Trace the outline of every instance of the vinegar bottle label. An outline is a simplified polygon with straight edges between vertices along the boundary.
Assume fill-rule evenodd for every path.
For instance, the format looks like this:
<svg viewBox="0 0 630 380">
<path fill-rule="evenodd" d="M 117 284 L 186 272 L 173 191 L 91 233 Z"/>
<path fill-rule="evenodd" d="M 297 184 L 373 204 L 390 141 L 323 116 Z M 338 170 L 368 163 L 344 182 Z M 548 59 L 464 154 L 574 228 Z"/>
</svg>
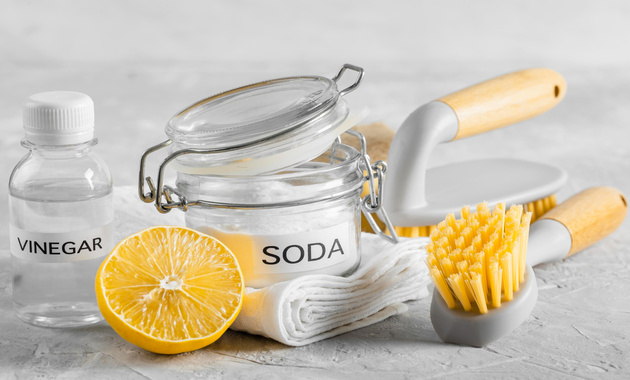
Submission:
<svg viewBox="0 0 630 380">
<path fill-rule="evenodd" d="M 113 248 L 114 243 L 113 228 L 113 222 L 100 227 L 86 230 L 60 233 L 46 233 L 27 231 L 10 225 L 10 248 L 12 255 L 23 260 L 48 263 L 62 263 L 96 259 L 108 255 Z"/>
</svg>

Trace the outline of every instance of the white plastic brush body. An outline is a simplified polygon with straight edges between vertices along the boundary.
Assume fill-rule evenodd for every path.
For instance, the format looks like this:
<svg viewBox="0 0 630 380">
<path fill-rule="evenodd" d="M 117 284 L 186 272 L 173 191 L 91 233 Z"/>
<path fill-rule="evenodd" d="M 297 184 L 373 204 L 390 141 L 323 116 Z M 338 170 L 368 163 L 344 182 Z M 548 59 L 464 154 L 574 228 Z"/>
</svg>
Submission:
<svg viewBox="0 0 630 380">
<path fill-rule="evenodd" d="M 434 148 L 439 144 L 475 135 L 505 126 L 539 115 L 558 104 L 565 95 L 566 85 L 562 76 L 550 69 L 539 68 L 519 71 L 498 77 L 443 97 L 416 109 L 403 123 L 394 136 L 388 155 L 388 171 L 384 194 L 384 202 L 393 225 L 408 227 L 437 225 L 448 213 L 455 212 L 465 205 L 474 205 L 485 200 L 490 207 L 502 202 L 509 204 L 526 204 L 555 194 L 566 181 L 567 175 L 562 169 L 546 164 L 510 159 L 492 159 L 462 162 L 429 169 L 429 158 Z"/>
</svg>

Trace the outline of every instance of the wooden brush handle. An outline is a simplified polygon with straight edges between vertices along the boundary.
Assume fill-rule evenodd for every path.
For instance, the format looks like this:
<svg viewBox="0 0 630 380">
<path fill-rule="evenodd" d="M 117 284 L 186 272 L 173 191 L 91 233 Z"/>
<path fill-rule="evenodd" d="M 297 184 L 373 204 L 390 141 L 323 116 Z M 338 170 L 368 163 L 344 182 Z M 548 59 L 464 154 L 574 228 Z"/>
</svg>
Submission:
<svg viewBox="0 0 630 380">
<path fill-rule="evenodd" d="M 609 187 L 595 187 L 583 191 L 544 214 L 540 219 L 553 219 L 564 225 L 571 234 L 571 248 L 567 257 L 586 248 L 610 234 L 620 226 L 626 215 L 628 205 L 626 199 L 622 193 L 616 189 Z"/>
<path fill-rule="evenodd" d="M 472 86 L 443 97 L 437 100 L 448 105 L 454 110 L 459 122 L 459 128 L 454 140 L 475 135 L 509 125 L 538 115 L 550 109 L 560 102 L 565 95 L 566 85 L 564 78 L 554 70 L 543 68 L 533 68 L 506 74 Z"/>
</svg>

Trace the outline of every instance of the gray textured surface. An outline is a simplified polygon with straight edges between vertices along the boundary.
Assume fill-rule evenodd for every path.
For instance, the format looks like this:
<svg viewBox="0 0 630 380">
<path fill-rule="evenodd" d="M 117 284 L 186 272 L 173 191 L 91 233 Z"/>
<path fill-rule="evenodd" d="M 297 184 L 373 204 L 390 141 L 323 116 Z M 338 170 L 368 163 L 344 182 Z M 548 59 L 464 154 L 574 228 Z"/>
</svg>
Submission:
<svg viewBox="0 0 630 380">
<path fill-rule="evenodd" d="M 630 195 L 630 54 L 627 50 L 629 3 L 612 0 L 605 9 L 596 1 L 523 2 L 509 5 L 501 1 L 420 3 L 411 1 L 389 6 L 360 2 L 291 5 L 286 15 L 275 11 L 281 3 L 224 2 L 191 12 L 203 3 L 194 1 L 189 7 L 135 2 L 126 6 L 86 1 L 72 9 L 67 1 L 40 3 L 1 0 L 0 23 L 0 122 L 2 126 L 0 177 L 6 184 L 11 168 L 24 153 L 18 142 L 22 138 L 20 104 L 29 93 L 62 88 L 91 94 L 97 106 L 98 151 L 108 160 L 117 185 L 136 183 L 138 157 L 145 148 L 164 139 L 162 126 L 174 112 L 201 97 L 256 80 L 306 73 L 332 76 L 344 60 L 366 67 L 365 84 L 349 98 L 353 104 L 366 104 L 372 111 L 367 121 L 383 121 L 395 128 L 417 106 L 459 88 L 502 73 L 531 66 L 548 66 L 564 74 L 568 84 L 567 96 L 561 104 L 547 114 L 515 126 L 437 147 L 431 166 L 471 158 L 512 157 L 553 163 L 567 169 L 570 179 L 558 195 L 561 200 L 590 186 L 610 185 Z M 604 241 L 562 262 L 535 267 L 540 299 L 530 317 L 513 333 L 482 350 L 443 344 L 431 328 L 428 299 L 411 304 L 409 312 L 379 324 L 306 347 L 290 348 L 261 337 L 228 331 L 218 342 L 202 350 L 172 357 L 149 354 L 123 341 L 105 324 L 77 330 L 55 330 L 33 327 L 19 322 L 11 310 L 10 262 L 7 239 L 7 204 L 2 201 L 0 211 L 0 379 L 47 377 L 70 378 L 253 378 L 383 378 L 447 377 L 452 378 L 626 378 L 630 377 L 630 221 Z M 0 199 L 6 199 L 6 186 L 0 187 Z M 85 16 L 81 22 L 72 21 L 73 15 Z"/>
</svg>

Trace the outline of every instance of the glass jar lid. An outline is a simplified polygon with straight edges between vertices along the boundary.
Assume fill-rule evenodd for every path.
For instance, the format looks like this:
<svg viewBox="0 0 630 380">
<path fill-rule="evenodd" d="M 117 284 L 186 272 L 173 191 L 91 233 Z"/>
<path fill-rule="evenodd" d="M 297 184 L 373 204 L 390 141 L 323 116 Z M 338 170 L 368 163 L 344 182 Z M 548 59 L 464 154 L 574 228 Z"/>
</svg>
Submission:
<svg viewBox="0 0 630 380">
<path fill-rule="evenodd" d="M 203 145 L 209 148 L 217 148 L 238 146 L 269 138 L 292 129 L 319 114 L 331 108 L 337 102 L 339 95 L 335 84 L 332 80 L 322 77 L 301 77 L 299 78 L 285 78 L 258 83 L 222 93 L 199 101 L 174 116 L 168 123 L 166 130 L 167 135 L 178 142 L 183 142 L 193 145 Z"/>
<path fill-rule="evenodd" d="M 166 126 L 166 133 L 173 142 L 172 151 L 187 149 L 213 154 L 198 154 L 179 157 L 175 163 L 180 171 L 202 174 L 252 174 L 274 171 L 306 162 L 325 152 L 335 139 L 352 125 L 347 126 L 349 111 L 347 104 L 341 97 L 358 87 L 363 75 L 363 69 L 350 65 L 345 65 L 333 79 L 317 76 L 309 76 L 282 78 L 260 82 L 218 94 L 195 103 L 173 116 Z M 337 87 L 337 82 L 347 68 L 356 71 L 360 74 L 352 85 L 340 91 Z M 275 158 L 280 155 L 284 163 Z M 346 128 L 340 132 L 340 126 Z"/>
</svg>

